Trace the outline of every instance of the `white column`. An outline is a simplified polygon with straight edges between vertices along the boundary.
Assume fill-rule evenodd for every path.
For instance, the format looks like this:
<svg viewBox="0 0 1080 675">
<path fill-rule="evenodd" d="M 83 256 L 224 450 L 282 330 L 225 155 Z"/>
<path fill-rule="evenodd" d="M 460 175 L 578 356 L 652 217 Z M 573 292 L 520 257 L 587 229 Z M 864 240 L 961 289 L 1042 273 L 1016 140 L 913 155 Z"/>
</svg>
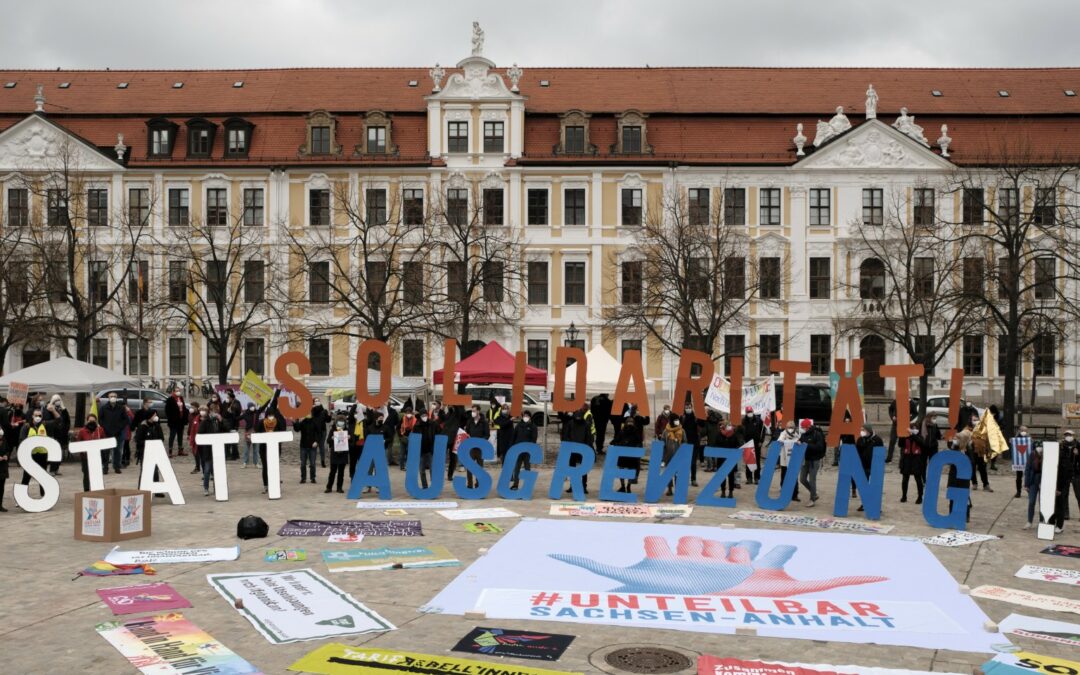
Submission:
<svg viewBox="0 0 1080 675">
<path fill-rule="evenodd" d="M 521 175 L 516 169 L 510 174 L 509 191 L 509 207 L 510 214 L 507 223 L 509 227 L 517 227 L 522 224 L 520 217 L 522 202 L 522 184 Z"/>
<path fill-rule="evenodd" d="M 516 100 L 511 103 L 511 122 L 510 153 L 512 158 L 519 158 L 523 152 L 524 122 L 524 110 L 525 106 L 523 100 Z"/>
<path fill-rule="evenodd" d="M 441 107 L 439 101 L 428 101 L 428 152 L 431 157 L 437 157 L 442 154 L 441 133 L 442 129 L 441 112 Z"/>
</svg>

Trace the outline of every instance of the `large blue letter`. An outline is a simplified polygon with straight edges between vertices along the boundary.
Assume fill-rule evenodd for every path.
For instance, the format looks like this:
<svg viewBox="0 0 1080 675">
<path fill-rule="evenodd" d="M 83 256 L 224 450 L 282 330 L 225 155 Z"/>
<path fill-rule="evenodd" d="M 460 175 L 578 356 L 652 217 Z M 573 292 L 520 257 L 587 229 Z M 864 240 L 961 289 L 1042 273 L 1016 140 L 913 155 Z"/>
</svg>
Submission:
<svg viewBox="0 0 1080 675">
<path fill-rule="evenodd" d="M 924 518 L 929 525 L 935 528 L 965 530 L 967 509 L 969 501 L 970 488 L 947 487 L 945 493 L 947 499 L 952 502 L 948 516 L 937 513 L 937 503 L 942 470 L 949 465 L 956 465 L 956 476 L 958 480 L 970 480 L 972 473 L 971 461 L 965 454 L 955 450 L 938 451 L 931 459 L 928 466 L 923 511 Z"/>
<path fill-rule="evenodd" d="M 584 501 L 585 497 L 583 479 L 594 465 L 595 459 L 595 450 L 589 445 L 567 441 L 561 441 L 549 489 L 549 499 L 556 500 L 561 498 L 563 481 L 569 479 L 573 497 L 577 501 Z M 572 454 L 582 455 L 582 461 L 579 465 L 574 467 L 570 466 L 569 461 Z"/>
<path fill-rule="evenodd" d="M 640 460 L 644 455 L 644 447 L 626 447 L 613 445 L 608 448 L 605 458 L 601 479 L 599 496 L 601 500 L 629 503 L 636 503 L 637 496 L 630 493 L 620 493 L 614 489 L 613 484 L 616 479 L 627 481 L 632 480 L 636 473 L 634 469 L 618 467 L 618 463 L 621 458 L 636 458 Z"/>
<path fill-rule="evenodd" d="M 651 447 L 651 451 L 644 497 L 644 503 L 657 503 L 672 480 L 675 482 L 673 504 L 686 504 L 688 500 L 689 474 L 694 452 L 693 444 L 682 443 L 669 463 L 665 467 L 661 467 L 664 450 L 664 443 L 659 440 L 653 440 Z"/>
<path fill-rule="evenodd" d="M 862 502 L 865 514 L 870 520 L 879 520 L 881 515 L 886 451 L 884 446 L 877 446 L 873 448 L 871 471 L 869 478 L 865 475 L 856 446 L 844 443 L 841 447 L 840 463 L 834 502 L 834 515 L 838 517 L 847 517 L 849 505 L 849 487 L 853 482 Z"/>
<path fill-rule="evenodd" d="M 498 495 L 505 499 L 531 500 L 537 479 L 537 473 L 532 470 L 522 469 L 519 473 L 519 480 L 524 481 L 524 487 L 515 490 L 511 489 L 513 470 L 522 455 L 528 455 L 532 465 L 540 466 L 543 460 L 543 449 L 537 443 L 526 443 L 522 442 L 514 445 L 509 449 L 505 457 L 497 488 Z"/>
<path fill-rule="evenodd" d="M 447 437 L 443 435 L 435 435 L 431 469 L 431 480 L 430 485 L 427 489 L 420 487 L 420 464 L 422 457 L 420 451 L 422 436 L 417 433 L 410 433 L 408 444 L 407 467 L 405 483 L 407 493 L 413 498 L 419 500 L 433 500 L 440 496 L 442 491 L 445 469 L 447 442 Z"/>
<path fill-rule="evenodd" d="M 376 434 L 367 436 L 353 476 L 347 498 L 355 500 L 360 498 L 362 488 L 370 486 L 377 488 L 380 499 L 391 499 L 391 485 L 385 450 L 383 434 Z M 369 468 L 373 468 L 373 473 L 369 476 Z"/>
<path fill-rule="evenodd" d="M 730 473 L 737 469 L 739 461 L 742 457 L 742 448 L 720 448 L 705 446 L 703 455 L 707 458 L 723 458 L 723 462 L 718 468 L 711 480 L 707 483 L 698 495 L 695 504 L 705 506 L 727 507 L 731 508 L 737 506 L 734 496 L 723 498 L 714 497 L 718 488 L 723 486 Z"/>
<path fill-rule="evenodd" d="M 496 455 L 493 445 L 485 438 L 467 438 L 460 443 L 458 449 L 458 459 L 462 467 L 474 477 L 475 487 L 467 488 L 467 477 L 455 476 L 453 480 L 453 487 L 458 496 L 463 499 L 483 499 L 487 497 L 492 485 L 492 479 L 479 462 L 471 457 L 470 452 L 474 447 L 481 450 L 482 460 L 493 461 Z"/>
<path fill-rule="evenodd" d="M 782 450 L 782 443 L 774 440 L 770 445 L 765 459 L 760 481 L 756 490 L 755 499 L 758 507 L 767 510 L 784 510 L 790 503 L 797 485 L 799 472 L 805 456 L 806 445 L 802 443 L 795 443 L 792 448 L 785 477 L 780 487 L 780 495 L 776 498 L 772 498 L 769 494 L 772 478 L 778 464 Z"/>
</svg>

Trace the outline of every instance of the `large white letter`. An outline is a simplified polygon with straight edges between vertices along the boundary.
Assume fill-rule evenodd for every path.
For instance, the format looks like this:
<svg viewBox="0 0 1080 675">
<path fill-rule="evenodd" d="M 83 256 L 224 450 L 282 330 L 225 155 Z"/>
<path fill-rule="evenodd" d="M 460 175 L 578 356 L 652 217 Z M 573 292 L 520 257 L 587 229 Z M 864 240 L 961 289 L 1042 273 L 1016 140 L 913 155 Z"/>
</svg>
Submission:
<svg viewBox="0 0 1080 675">
<path fill-rule="evenodd" d="M 144 447 L 144 454 L 141 471 L 139 489 L 152 493 L 167 493 L 173 504 L 186 504 L 181 489 L 177 480 L 163 441 L 156 439 L 146 440 Z M 156 468 L 161 474 L 161 481 L 155 481 L 153 477 Z M 215 490 L 218 482 L 215 477 Z"/>
<path fill-rule="evenodd" d="M 17 457 L 19 464 L 29 475 L 40 483 L 44 491 L 44 496 L 40 498 L 30 498 L 28 485 L 14 484 L 13 492 L 16 503 L 24 510 L 28 512 L 41 512 L 49 510 L 56 505 L 59 495 L 59 482 L 44 468 L 33 462 L 32 453 L 35 448 L 46 448 L 48 461 L 57 462 L 62 461 L 62 448 L 57 440 L 44 436 L 33 436 L 25 439 L 20 444 L 17 451 Z"/>
<path fill-rule="evenodd" d="M 291 442 L 293 438 L 293 431 L 276 431 L 272 432 L 252 433 L 251 438 L 251 443 L 261 443 L 266 445 L 266 453 L 265 464 L 267 472 L 267 482 L 268 496 L 271 500 L 281 498 L 280 479 L 280 443 Z"/>
<path fill-rule="evenodd" d="M 237 431 L 228 433 L 196 434 L 196 444 L 200 446 L 210 445 L 213 459 L 213 471 L 215 490 L 215 500 L 220 501 L 228 501 L 227 471 L 225 455 L 226 445 L 239 443 L 239 435 Z"/>
<path fill-rule="evenodd" d="M 1051 519 L 1055 511 L 1056 502 L 1059 449 L 1058 442 L 1048 442 L 1043 442 L 1042 476 L 1039 488 L 1040 492 L 1038 499 L 1039 512 L 1043 517 L 1044 522 L 1039 523 L 1037 530 L 1037 538 L 1044 540 L 1053 540 L 1055 531 Z M 1032 461 L 1029 456 L 1028 461 Z"/>
<path fill-rule="evenodd" d="M 103 468 L 100 451 L 115 448 L 117 444 L 115 436 L 85 441 L 72 442 L 69 446 L 69 451 L 74 454 L 86 453 L 87 468 L 90 490 L 95 491 L 104 490 Z"/>
</svg>

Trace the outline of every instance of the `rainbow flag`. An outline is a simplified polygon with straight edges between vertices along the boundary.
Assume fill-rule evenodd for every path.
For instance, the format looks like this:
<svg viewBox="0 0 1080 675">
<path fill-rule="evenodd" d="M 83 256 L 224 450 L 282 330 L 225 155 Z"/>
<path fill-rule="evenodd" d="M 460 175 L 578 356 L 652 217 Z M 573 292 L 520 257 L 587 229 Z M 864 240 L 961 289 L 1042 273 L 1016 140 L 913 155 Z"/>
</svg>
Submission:
<svg viewBox="0 0 1080 675">
<path fill-rule="evenodd" d="M 101 576 L 124 575 L 138 574 L 155 575 L 157 570 L 147 564 L 113 564 L 103 561 L 99 561 L 94 563 L 77 574 L 76 578 L 80 576 Z"/>
</svg>

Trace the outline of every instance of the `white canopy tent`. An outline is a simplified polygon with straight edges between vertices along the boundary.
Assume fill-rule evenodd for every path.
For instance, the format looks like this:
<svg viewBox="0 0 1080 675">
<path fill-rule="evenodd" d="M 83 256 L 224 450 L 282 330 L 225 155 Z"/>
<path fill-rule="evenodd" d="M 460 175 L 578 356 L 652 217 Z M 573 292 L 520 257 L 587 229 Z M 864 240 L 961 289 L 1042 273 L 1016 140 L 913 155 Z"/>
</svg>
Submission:
<svg viewBox="0 0 1080 675">
<path fill-rule="evenodd" d="M 312 379 L 307 382 L 308 388 L 314 391 L 331 390 L 339 394 L 355 393 L 355 374 L 330 378 Z M 402 377 L 391 376 L 391 393 L 397 397 L 423 396 L 427 390 L 427 384 L 422 378 Z M 368 391 L 378 391 L 380 384 L 380 372 L 369 369 L 367 379 Z"/>
<path fill-rule="evenodd" d="M 618 383 L 621 365 L 602 345 L 596 344 L 586 355 L 587 359 L 586 394 L 590 396 L 595 394 L 606 393 L 612 396 Z M 576 384 L 577 363 L 568 367 L 565 372 L 566 389 L 568 393 L 573 392 Z M 655 382 L 646 378 L 645 383 L 647 393 L 651 395 L 655 393 Z M 554 375 L 550 375 L 549 384 L 553 389 Z"/>
<path fill-rule="evenodd" d="M 68 357 L 61 357 L 16 371 L 0 377 L 0 393 L 7 393 L 12 382 L 27 384 L 30 392 L 65 393 L 73 394 L 98 392 L 103 389 L 140 386 L 139 381 L 127 375 Z"/>
</svg>

